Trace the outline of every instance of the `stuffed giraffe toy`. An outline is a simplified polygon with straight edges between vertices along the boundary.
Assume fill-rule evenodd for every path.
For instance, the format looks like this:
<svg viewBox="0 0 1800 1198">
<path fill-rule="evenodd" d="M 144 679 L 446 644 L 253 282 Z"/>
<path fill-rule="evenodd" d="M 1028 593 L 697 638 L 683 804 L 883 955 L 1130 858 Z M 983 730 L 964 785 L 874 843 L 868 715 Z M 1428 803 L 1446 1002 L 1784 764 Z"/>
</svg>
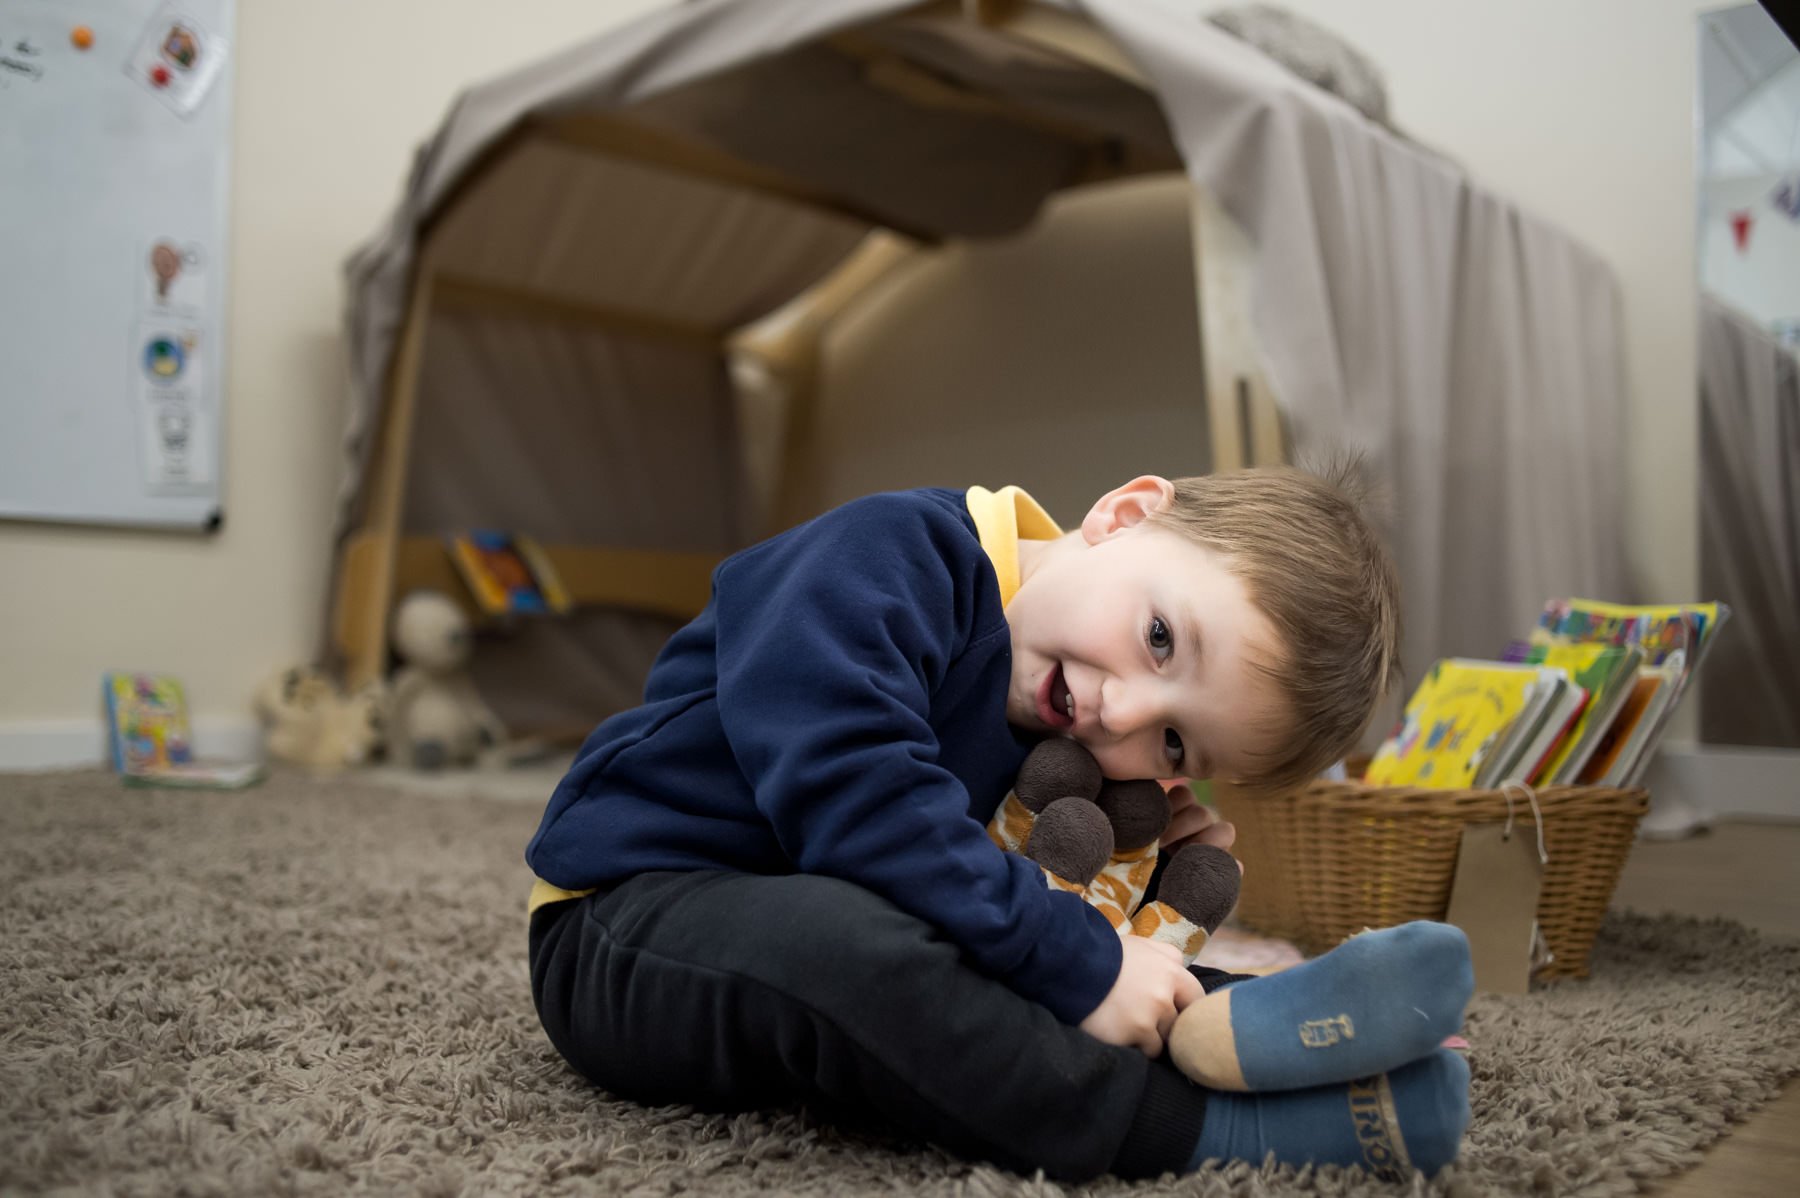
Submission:
<svg viewBox="0 0 1800 1198">
<path fill-rule="evenodd" d="M 1155 901 L 1142 902 L 1157 863 L 1158 843 L 1170 817 L 1164 789 L 1154 781 L 1107 782 L 1088 750 L 1072 740 L 1058 738 L 1040 742 L 1023 763 L 1014 786 L 988 826 L 989 837 L 1004 850 L 1021 853 L 1041 866 L 1049 886 L 1078 894 L 1102 913 L 1121 935 L 1138 935 L 1175 945 L 1190 964 L 1236 902 L 1241 873 L 1231 855 L 1214 846 L 1191 844 L 1177 852 L 1164 871 Z"/>
<path fill-rule="evenodd" d="M 1473 985 L 1466 938 L 1450 926 L 1417 921 L 1355 936 L 1332 951 L 1289 970 L 1222 987 L 1182 1009 L 1167 1037 L 1168 1058 L 1186 1077 L 1214 1092 L 1210 1101 L 1224 1102 L 1230 1092 L 1284 1090 L 1344 1083 L 1368 1088 L 1380 1073 L 1432 1059 L 1442 1066 L 1439 1044 L 1458 1028 Z M 1189 964 L 1235 905 L 1242 874 L 1230 854 L 1212 845 L 1189 844 L 1170 858 L 1153 901 L 1142 902 L 1170 814 L 1165 794 L 1157 782 L 1106 782 L 1091 754 L 1071 739 L 1052 739 L 1035 746 L 987 829 L 993 842 L 1038 863 L 1049 886 L 1079 894 L 1103 913 L 1122 936 L 1138 935 L 1173 944 Z M 1361 1090 L 1349 1091 L 1353 1108 Z"/>
</svg>

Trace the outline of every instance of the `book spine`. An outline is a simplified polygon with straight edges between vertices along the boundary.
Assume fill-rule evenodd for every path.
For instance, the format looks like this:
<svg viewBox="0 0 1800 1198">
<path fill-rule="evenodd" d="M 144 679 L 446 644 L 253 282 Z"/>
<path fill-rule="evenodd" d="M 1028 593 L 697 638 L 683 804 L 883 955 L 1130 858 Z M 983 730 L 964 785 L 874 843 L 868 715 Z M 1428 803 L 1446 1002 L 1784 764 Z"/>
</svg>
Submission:
<svg viewBox="0 0 1800 1198">
<path fill-rule="evenodd" d="M 115 772 L 125 773 L 125 762 L 123 752 L 123 737 L 119 722 L 120 716 L 116 682 L 114 674 L 105 674 L 103 678 L 103 692 L 106 708 L 109 751 Z"/>
</svg>

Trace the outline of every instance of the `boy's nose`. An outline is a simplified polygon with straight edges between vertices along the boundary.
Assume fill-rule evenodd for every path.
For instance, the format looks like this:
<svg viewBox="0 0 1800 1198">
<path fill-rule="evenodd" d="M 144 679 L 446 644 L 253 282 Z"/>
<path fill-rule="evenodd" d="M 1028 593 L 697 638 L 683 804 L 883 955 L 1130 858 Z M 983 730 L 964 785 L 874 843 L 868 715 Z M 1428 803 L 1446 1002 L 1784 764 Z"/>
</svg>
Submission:
<svg viewBox="0 0 1800 1198">
<path fill-rule="evenodd" d="M 1128 739 L 1151 724 L 1160 722 L 1160 714 L 1156 711 L 1155 697 L 1147 687 L 1133 685 L 1123 679 L 1113 679 L 1101 687 L 1101 709 L 1098 715 L 1102 728 L 1109 738 L 1116 740 Z"/>
</svg>

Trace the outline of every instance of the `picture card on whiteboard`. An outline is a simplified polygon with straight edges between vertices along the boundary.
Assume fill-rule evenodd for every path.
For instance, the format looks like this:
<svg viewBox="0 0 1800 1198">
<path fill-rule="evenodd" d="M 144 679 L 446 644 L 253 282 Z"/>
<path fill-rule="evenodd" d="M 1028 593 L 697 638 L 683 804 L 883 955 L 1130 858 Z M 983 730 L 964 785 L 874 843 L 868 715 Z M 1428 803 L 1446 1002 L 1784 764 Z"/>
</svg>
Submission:
<svg viewBox="0 0 1800 1198">
<path fill-rule="evenodd" d="M 176 320 L 148 319 L 139 323 L 132 367 L 135 378 L 145 481 L 151 492 L 170 493 L 213 483 L 212 420 L 205 399 L 205 339 L 199 327 Z"/>
<path fill-rule="evenodd" d="M 143 247 L 135 257 L 133 265 L 139 291 L 139 309 L 147 316 L 193 316 L 205 311 L 207 296 L 207 256 L 199 243 L 175 237 L 157 237 Z"/>
<path fill-rule="evenodd" d="M 154 12 L 125 66 L 125 72 L 165 102 L 175 112 L 185 118 L 197 109 L 217 78 L 228 50 L 227 40 L 214 34 L 177 3 L 165 3 Z"/>
</svg>

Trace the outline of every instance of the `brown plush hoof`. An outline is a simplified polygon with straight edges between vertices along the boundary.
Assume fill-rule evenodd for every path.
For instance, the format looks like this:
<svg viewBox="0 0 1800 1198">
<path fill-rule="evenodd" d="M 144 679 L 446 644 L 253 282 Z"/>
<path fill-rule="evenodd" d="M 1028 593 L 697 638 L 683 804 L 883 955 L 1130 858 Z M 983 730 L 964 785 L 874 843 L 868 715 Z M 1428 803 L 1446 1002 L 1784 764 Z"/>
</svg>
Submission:
<svg viewBox="0 0 1800 1198">
<path fill-rule="evenodd" d="M 1165 868 L 1155 897 L 1173 908 L 1186 919 L 1202 928 L 1210 935 L 1229 915 L 1237 900 L 1241 881 L 1241 872 L 1234 858 L 1224 850 L 1212 845 L 1189 844 L 1178 851 Z"/>
<path fill-rule="evenodd" d="M 1063 738 L 1052 738 L 1041 742 L 1033 748 L 1020 769 L 1015 782 L 1014 792 L 1025 807 L 1036 814 L 1058 799 L 1074 796 L 1091 801 L 1099 794 L 1102 782 L 1100 768 L 1090 753 L 1075 741 Z"/>
<path fill-rule="evenodd" d="M 1089 800 L 1072 796 L 1055 800 L 1040 812 L 1023 847 L 1023 854 L 1064 881 L 1087 885 L 1101 870 L 1113 854 L 1112 829 L 1103 813 Z"/>
<path fill-rule="evenodd" d="M 1107 781 L 1101 786 L 1096 802 L 1105 813 L 1112 826 L 1115 852 L 1133 852 L 1148 846 L 1162 835 L 1169 822 L 1169 805 L 1166 793 L 1159 783 L 1151 780 Z"/>
</svg>

